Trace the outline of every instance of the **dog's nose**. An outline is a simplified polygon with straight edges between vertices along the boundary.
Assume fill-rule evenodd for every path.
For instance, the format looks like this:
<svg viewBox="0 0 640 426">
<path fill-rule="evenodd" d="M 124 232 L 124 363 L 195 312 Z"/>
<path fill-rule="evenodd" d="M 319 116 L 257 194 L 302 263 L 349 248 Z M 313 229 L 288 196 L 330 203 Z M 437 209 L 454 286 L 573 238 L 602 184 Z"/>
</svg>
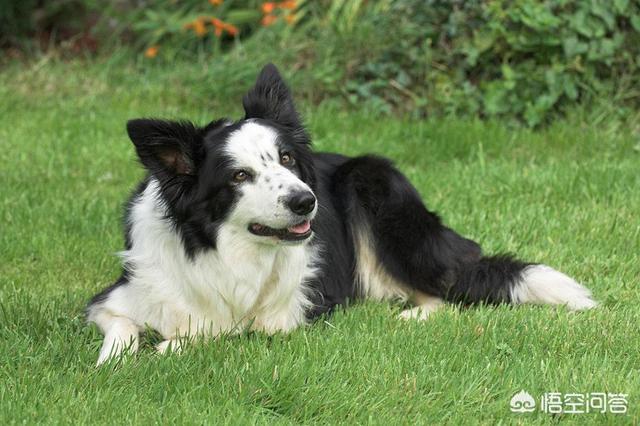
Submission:
<svg viewBox="0 0 640 426">
<path fill-rule="evenodd" d="M 302 191 L 291 194 L 288 198 L 287 203 L 288 208 L 293 212 L 299 215 L 305 215 L 311 212 L 315 208 L 316 200 L 315 196 L 311 192 L 307 191 Z"/>
</svg>

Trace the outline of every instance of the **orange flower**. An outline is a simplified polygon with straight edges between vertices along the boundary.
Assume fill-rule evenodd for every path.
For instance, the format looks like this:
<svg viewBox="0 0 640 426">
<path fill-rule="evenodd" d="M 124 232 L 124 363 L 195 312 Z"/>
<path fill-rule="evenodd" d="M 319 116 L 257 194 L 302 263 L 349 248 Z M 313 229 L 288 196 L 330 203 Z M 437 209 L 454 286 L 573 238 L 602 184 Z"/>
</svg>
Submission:
<svg viewBox="0 0 640 426">
<path fill-rule="evenodd" d="M 239 32 L 238 28 L 235 26 L 231 24 L 226 24 L 225 29 L 230 36 L 235 37 Z"/>
<path fill-rule="evenodd" d="M 237 27 L 229 23 L 227 23 L 219 19 L 214 17 L 210 21 L 214 28 L 214 34 L 219 38 L 225 31 L 232 36 L 236 36 L 239 32 Z"/>
<path fill-rule="evenodd" d="M 264 2 L 262 5 L 262 10 L 264 14 L 269 14 L 273 12 L 275 10 L 276 6 L 275 2 Z"/>
<path fill-rule="evenodd" d="M 220 19 L 216 18 L 211 18 L 210 22 L 214 27 L 214 33 L 217 37 L 221 36 L 223 32 L 223 28 L 224 24 Z"/>
<path fill-rule="evenodd" d="M 185 24 L 184 27 L 186 29 L 193 29 L 196 34 L 200 37 L 203 37 L 206 33 L 207 32 L 205 23 L 203 17 L 202 19 L 201 17 L 196 19 L 192 22 Z"/>
<path fill-rule="evenodd" d="M 291 10 L 296 8 L 296 3 L 298 3 L 294 0 L 286 0 L 288 1 L 283 1 L 278 4 L 278 7 L 284 9 L 291 9 Z"/>
<path fill-rule="evenodd" d="M 151 46 L 146 49 L 144 53 L 144 56 L 148 58 L 154 58 L 157 56 L 158 52 L 158 46 Z"/>
<path fill-rule="evenodd" d="M 222 4 L 223 2 L 223 0 L 209 0 L 209 3 L 214 6 L 218 6 Z"/>
<path fill-rule="evenodd" d="M 200 37 L 203 37 L 206 33 L 207 32 L 206 27 L 204 21 L 200 18 L 199 18 L 194 21 L 194 30 L 196 34 Z"/>
<path fill-rule="evenodd" d="M 268 14 L 264 16 L 261 21 L 261 24 L 266 27 L 272 25 L 277 19 L 278 18 L 274 15 Z"/>
</svg>

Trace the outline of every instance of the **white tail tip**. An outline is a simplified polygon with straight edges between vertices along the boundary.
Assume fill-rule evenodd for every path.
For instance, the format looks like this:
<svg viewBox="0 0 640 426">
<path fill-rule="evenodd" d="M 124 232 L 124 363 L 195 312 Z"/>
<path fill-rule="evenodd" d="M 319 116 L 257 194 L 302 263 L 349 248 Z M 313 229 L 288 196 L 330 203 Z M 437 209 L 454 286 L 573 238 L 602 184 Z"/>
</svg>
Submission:
<svg viewBox="0 0 640 426">
<path fill-rule="evenodd" d="M 546 265 L 533 265 L 526 268 L 522 273 L 522 278 L 511 288 L 511 298 L 514 303 L 521 304 L 527 303 L 540 304 L 565 305 L 571 310 L 584 310 L 591 309 L 597 306 L 597 302 L 591 298 L 591 292 L 586 288 L 568 276 Z"/>
</svg>

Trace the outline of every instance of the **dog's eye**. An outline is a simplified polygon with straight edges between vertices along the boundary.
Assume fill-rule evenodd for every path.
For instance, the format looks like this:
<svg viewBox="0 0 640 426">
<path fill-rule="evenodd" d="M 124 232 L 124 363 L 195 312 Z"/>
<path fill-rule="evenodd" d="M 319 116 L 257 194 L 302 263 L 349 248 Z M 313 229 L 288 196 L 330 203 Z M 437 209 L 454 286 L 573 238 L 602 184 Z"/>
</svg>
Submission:
<svg viewBox="0 0 640 426">
<path fill-rule="evenodd" d="M 236 172 L 233 176 L 233 181 L 237 183 L 241 183 L 249 179 L 250 177 L 249 173 L 243 170 L 241 170 Z"/>
<path fill-rule="evenodd" d="M 290 166 L 294 164 L 294 160 L 290 153 L 286 152 L 285 152 L 281 154 L 280 157 L 281 164 L 286 166 Z"/>
</svg>

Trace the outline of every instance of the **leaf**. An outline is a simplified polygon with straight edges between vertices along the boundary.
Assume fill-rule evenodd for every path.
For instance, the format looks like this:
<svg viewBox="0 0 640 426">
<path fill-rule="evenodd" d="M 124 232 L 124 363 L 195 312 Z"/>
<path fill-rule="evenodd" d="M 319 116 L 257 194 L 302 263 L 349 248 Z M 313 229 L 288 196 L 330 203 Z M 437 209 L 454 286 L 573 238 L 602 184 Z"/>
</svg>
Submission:
<svg viewBox="0 0 640 426">
<path fill-rule="evenodd" d="M 582 42 L 575 36 L 571 36 L 563 40 L 563 49 L 566 57 L 570 58 L 587 52 L 588 46 L 586 43 Z"/>
<path fill-rule="evenodd" d="M 567 96 L 568 98 L 572 100 L 576 100 L 578 97 L 578 93 L 577 88 L 571 77 L 568 77 L 564 79 L 564 92 Z"/>
<path fill-rule="evenodd" d="M 225 20 L 234 24 L 244 24 L 248 23 L 257 22 L 260 18 L 262 14 L 258 11 L 254 10 L 242 9 L 230 11 L 225 17 Z"/>
<path fill-rule="evenodd" d="M 461 49 L 462 53 L 466 56 L 466 60 L 469 65 L 471 66 L 475 66 L 480 53 L 478 49 L 477 49 L 473 46 L 466 46 Z"/>
<path fill-rule="evenodd" d="M 615 9 L 618 13 L 623 14 L 626 10 L 628 6 L 629 2 L 629 0 L 615 0 L 613 1 Z"/>
<path fill-rule="evenodd" d="M 508 106 L 506 100 L 506 92 L 504 87 L 500 81 L 494 81 L 488 85 L 485 91 L 483 99 L 486 112 L 489 115 L 496 115 L 508 111 Z"/>
<path fill-rule="evenodd" d="M 528 126 L 533 127 L 537 126 L 542 120 L 544 114 L 532 103 L 528 103 L 525 109 L 524 118 Z"/>
<path fill-rule="evenodd" d="M 609 6 L 605 6 L 597 2 L 592 2 L 592 14 L 600 18 L 606 25 L 609 29 L 613 29 L 615 26 L 615 17 L 611 11 Z"/>
</svg>

